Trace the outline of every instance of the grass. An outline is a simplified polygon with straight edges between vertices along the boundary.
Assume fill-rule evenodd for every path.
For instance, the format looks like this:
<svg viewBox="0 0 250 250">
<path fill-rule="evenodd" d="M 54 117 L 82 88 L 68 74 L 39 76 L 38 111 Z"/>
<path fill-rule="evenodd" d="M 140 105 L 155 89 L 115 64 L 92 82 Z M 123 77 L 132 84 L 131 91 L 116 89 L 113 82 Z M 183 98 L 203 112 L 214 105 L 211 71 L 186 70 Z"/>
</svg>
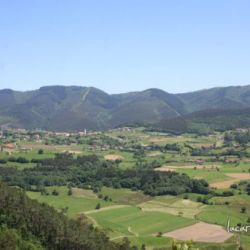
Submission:
<svg viewBox="0 0 250 250">
<path fill-rule="evenodd" d="M 205 179 L 208 183 L 212 183 L 214 182 L 228 180 L 232 178 L 226 176 L 225 174 L 220 171 L 211 171 L 196 169 L 197 170 L 191 169 L 187 169 L 181 168 L 183 169 L 179 169 L 176 171 L 180 173 L 184 173 L 193 178 Z"/>
<path fill-rule="evenodd" d="M 42 154 L 38 154 L 38 150 L 30 150 L 25 152 L 16 150 L 10 155 L 9 155 L 5 152 L 0 152 L 0 159 L 3 159 L 8 160 L 9 157 L 14 157 L 18 158 L 19 157 L 23 157 L 30 161 L 33 159 L 40 159 L 51 158 L 55 156 L 55 152 L 51 151 L 44 151 L 44 153 Z M 3 164 L 3 166 L 10 167 L 15 167 L 20 170 L 27 168 L 31 168 L 37 165 L 34 163 L 25 163 L 9 162 L 9 161 L 5 164 Z"/>
<path fill-rule="evenodd" d="M 100 193 L 101 194 L 104 196 L 108 195 L 111 198 L 114 203 L 130 205 L 135 205 L 149 200 L 153 198 L 150 197 L 145 195 L 141 192 L 138 192 L 132 191 L 128 189 L 115 189 L 111 188 L 103 187 Z"/>
<path fill-rule="evenodd" d="M 68 207 L 68 209 L 67 214 L 71 217 L 76 217 L 77 214 L 87 211 L 95 209 L 97 203 L 100 203 L 101 207 L 105 207 L 113 205 L 113 203 L 109 201 L 104 201 L 95 197 L 96 196 L 90 197 L 89 194 L 85 196 L 81 195 L 79 198 L 79 190 L 77 194 L 73 191 L 73 195 L 69 197 L 67 193 L 69 188 L 65 187 L 50 187 L 46 189 L 51 193 L 55 188 L 59 193 L 59 195 L 57 196 L 50 195 L 46 196 L 47 195 L 42 195 L 38 192 L 27 192 L 27 193 L 30 198 L 38 200 L 40 202 L 44 202 L 54 207 L 59 210 L 64 209 L 62 208 Z M 85 191 L 83 191 L 89 193 L 89 190 Z"/>
<path fill-rule="evenodd" d="M 172 249 L 172 246 L 173 240 L 169 238 L 163 237 L 144 236 L 140 236 L 138 237 L 129 237 L 129 239 L 133 245 L 135 245 L 139 248 L 139 250 L 143 243 L 145 245 L 147 250 L 152 250 L 157 248 L 167 250 Z M 200 250 L 236 250 L 236 244 L 230 241 L 222 244 L 196 243 L 192 244 Z M 249 243 L 248 238 L 244 239 L 242 237 L 242 243 L 244 240 L 247 244 Z M 244 249 L 248 250 L 249 249 L 245 246 L 249 246 L 249 245 L 245 245 Z"/>
<path fill-rule="evenodd" d="M 181 199 L 176 197 L 168 196 L 164 196 L 162 197 L 156 197 L 152 200 L 146 202 L 142 204 L 140 204 L 140 206 L 143 210 L 144 211 L 157 211 L 166 213 L 174 215 L 180 215 L 186 218 L 190 218 L 194 219 L 196 215 L 200 213 L 205 206 L 203 204 L 189 200 L 185 199 Z"/>
<path fill-rule="evenodd" d="M 172 239 L 165 237 L 146 236 L 141 236 L 137 237 L 130 236 L 129 239 L 131 241 L 132 245 L 136 245 L 140 250 L 140 247 L 144 244 L 147 248 L 147 250 L 149 249 L 149 250 L 157 248 L 161 248 L 163 247 L 169 249 L 171 249 L 172 243 Z"/>
<path fill-rule="evenodd" d="M 243 224 L 247 224 L 247 220 L 249 216 L 246 212 L 246 214 L 240 213 L 240 208 L 238 207 L 223 205 L 208 205 L 210 206 L 206 206 L 200 214 L 198 214 L 198 219 L 210 223 L 222 225 L 222 226 L 226 227 L 229 219 L 230 219 L 230 223 L 235 226 L 239 223 Z"/>
<path fill-rule="evenodd" d="M 248 236 L 244 235 L 242 235 L 241 234 L 240 239 L 243 249 L 249 250 L 250 249 L 249 245 L 250 247 L 250 238 L 248 234 Z"/>
<path fill-rule="evenodd" d="M 103 211 L 90 215 L 100 226 L 104 228 L 108 228 L 117 235 L 117 231 L 121 235 L 132 235 L 136 236 L 145 235 L 153 235 L 159 232 L 165 232 L 173 230 L 194 223 L 194 220 L 176 216 L 160 212 L 143 212 L 139 207 L 130 206 L 132 207 L 128 207 L 115 209 Z"/>
</svg>

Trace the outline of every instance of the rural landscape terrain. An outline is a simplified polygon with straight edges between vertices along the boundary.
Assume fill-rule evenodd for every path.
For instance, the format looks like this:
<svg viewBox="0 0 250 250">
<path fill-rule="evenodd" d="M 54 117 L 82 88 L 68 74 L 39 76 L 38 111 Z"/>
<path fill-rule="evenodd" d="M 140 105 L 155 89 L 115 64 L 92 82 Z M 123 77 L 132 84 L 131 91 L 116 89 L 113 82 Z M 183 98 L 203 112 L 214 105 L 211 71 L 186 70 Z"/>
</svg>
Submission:
<svg viewBox="0 0 250 250">
<path fill-rule="evenodd" d="M 16 92 L 9 90 L 0 91 L 1 130 L 0 137 L 0 181 L 0 249 L 13 249 L 17 245 L 23 249 L 149 249 L 250 250 L 250 231 L 233 232 L 229 230 L 232 226 L 240 229 L 250 224 L 250 132 L 249 128 L 250 87 L 234 87 L 208 90 L 187 94 L 173 95 L 157 90 L 152 90 L 115 96 L 110 96 L 91 88 L 80 89 L 59 87 L 51 87 L 32 92 Z M 79 108 L 85 113 L 75 118 Z M 102 125 L 100 121 L 105 122 L 105 129 L 100 130 Z"/>
<path fill-rule="evenodd" d="M 104 0 L 14 0 L 8 1 L 0 0 L 0 250 L 250 250 L 250 14 L 250 0 Z"/>
</svg>

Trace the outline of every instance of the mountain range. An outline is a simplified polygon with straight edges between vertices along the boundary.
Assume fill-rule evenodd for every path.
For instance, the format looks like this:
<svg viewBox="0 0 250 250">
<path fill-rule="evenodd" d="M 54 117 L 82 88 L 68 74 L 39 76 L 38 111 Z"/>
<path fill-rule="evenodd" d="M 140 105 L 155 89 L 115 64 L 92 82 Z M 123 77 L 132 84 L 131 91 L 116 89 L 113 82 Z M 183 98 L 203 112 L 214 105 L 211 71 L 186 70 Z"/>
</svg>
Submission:
<svg viewBox="0 0 250 250">
<path fill-rule="evenodd" d="M 163 128 L 171 125 L 174 129 L 176 120 L 180 125 L 180 120 L 186 126 L 190 120 L 194 119 L 205 120 L 208 118 L 221 116 L 226 117 L 242 115 L 240 119 L 250 116 L 250 85 L 246 86 L 235 86 L 209 89 L 181 94 L 171 94 L 159 89 L 153 88 L 138 92 L 132 92 L 121 94 L 108 94 L 98 89 L 91 87 L 67 86 L 50 86 L 42 87 L 38 90 L 21 92 L 8 89 L 0 90 L 0 125 L 30 129 L 37 128 L 61 131 L 78 131 L 86 129 L 93 130 L 102 130 L 124 125 L 141 124 L 149 124 Z"/>
</svg>

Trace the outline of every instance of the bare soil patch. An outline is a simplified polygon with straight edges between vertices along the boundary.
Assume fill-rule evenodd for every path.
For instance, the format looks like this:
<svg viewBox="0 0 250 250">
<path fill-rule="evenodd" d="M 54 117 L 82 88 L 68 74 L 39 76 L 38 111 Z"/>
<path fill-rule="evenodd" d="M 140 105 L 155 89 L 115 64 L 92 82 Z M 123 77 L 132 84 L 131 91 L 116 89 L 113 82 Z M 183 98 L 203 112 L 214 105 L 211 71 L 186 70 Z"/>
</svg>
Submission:
<svg viewBox="0 0 250 250">
<path fill-rule="evenodd" d="M 97 196 L 92 190 L 88 190 L 79 188 L 72 188 L 73 194 L 74 197 L 81 198 L 91 198 L 96 199 L 97 197 Z"/>
<path fill-rule="evenodd" d="M 99 212 L 104 211 L 115 209 L 123 208 L 125 207 L 129 207 L 129 205 L 114 205 L 106 207 L 96 210 L 98 209 L 92 210 L 88 210 L 90 211 L 84 212 L 84 214 L 88 215 L 86 214 L 91 214 Z"/>
<path fill-rule="evenodd" d="M 106 155 L 104 156 L 105 160 L 114 161 L 118 160 L 122 160 L 125 158 L 123 156 L 119 155 L 111 154 Z"/>
<path fill-rule="evenodd" d="M 223 181 L 212 183 L 211 182 L 210 187 L 221 189 L 225 189 L 230 187 L 230 186 L 236 182 L 237 182 L 234 178 L 233 180 L 229 180 Z"/>
<path fill-rule="evenodd" d="M 148 154 L 149 157 L 153 157 L 158 156 L 163 154 L 160 152 L 155 152 Z"/>
<path fill-rule="evenodd" d="M 81 154 L 83 152 L 79 151 L 69 150 L 64 150 L 63 153 L 77 154 Z"/>
<path fill-rule="evenodd" d="M 191 147 L 200 148 L 209 148 L 213 146 L 213 144 L 211 143 L 195 143 L 191 144 L 193 146 Z"/>
<path fill-rule="evenodd" d="M 153 169 L 156 171 L 166 172 L 170 171 L 171 172 L 175 172 L 176 170 L 177 169 L 170 167 L 172 166 L 167 166 L 169 167 L 161 167 Z"/>
<path fill-rule="evenodd" d="M 250 178 L 250 173 L 227 173 L 226 176 L 233 178 L 235 178 L 241 180 L 249 180 Z"/>
<path fill-rule="evenodd" d="M 195 242 L 217 243 L 222 243 L 229 239 L 229 238 L 233 236 L 234 235 L 228 232 L 221 226 L 200 222 L 195 224 L 181 229 L 175 230 L 171 232 L 165 233 L 164 236 L 173 238 L 179 240 L 184 240 L 182 241 L 188 240 L 192 240 Z"/>
</svg>

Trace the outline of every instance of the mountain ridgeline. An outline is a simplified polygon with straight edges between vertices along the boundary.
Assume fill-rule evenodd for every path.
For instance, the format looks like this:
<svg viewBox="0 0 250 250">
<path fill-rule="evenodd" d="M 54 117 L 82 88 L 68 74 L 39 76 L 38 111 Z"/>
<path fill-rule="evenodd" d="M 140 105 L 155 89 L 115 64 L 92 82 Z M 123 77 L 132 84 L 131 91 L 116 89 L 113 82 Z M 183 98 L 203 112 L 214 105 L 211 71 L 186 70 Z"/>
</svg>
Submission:
<svg viewBox="0 0 250 250">
<path fill-rule="evenodd" d="M 158 89 L 149 89 L 144 91 L 110 95 L 98 89 L 92 87 L 62 86 L 54 86 L 42 87 L 38 90 L 21 92 L 8 89 L 0 90 L 0 125 L 5 126 L 33 129 L 38 128 L 50 130 L 65 131 L 78 131 L 86 129 L 93 130 L 103 130 L 125 125 L 142 124 L 165 131 L 178 132 L 193 132 L 203 130 L 203 128 L 220 130 L 238 127 L 246 127 L 250 126 L 250 84 L 249 86 L 216 88 L 181 94 L 171 94 Z"/>
</svg>

